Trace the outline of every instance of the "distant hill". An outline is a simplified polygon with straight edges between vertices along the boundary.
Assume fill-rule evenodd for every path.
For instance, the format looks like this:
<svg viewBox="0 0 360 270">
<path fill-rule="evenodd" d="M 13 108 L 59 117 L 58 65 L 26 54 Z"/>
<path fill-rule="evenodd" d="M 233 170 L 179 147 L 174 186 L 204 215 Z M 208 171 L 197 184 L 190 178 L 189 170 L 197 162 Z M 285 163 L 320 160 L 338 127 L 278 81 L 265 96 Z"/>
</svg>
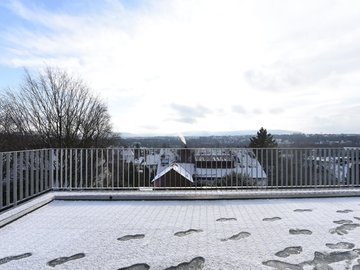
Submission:
<svg viewBox="0 0 360 270">
<path fill-rule="evenodd" d="M 238 130 L 236 131 L 221 131 L 217 132 L 201 131 L 193 131 L 183 132 L 182 134 L 185 136 L 191 137 L 208 136 L 234 136 L 255 135 L 258 130 Z M 140 134 L 129 133 L 123 132 L 125 133 L 120 133 L 120 136 L 125 138 L 144 137 L 162 137 L 173 136 L 177 137 L 179 135 L 176 133 L 170 133 L 166 134 L 162 133 L 157 134 L 155 133 L 138 133 Z M 302 132 L 277 129 L 271 130 L 271 129 L 267 131 L 274 135 L 287 135 L 298 134 Z"/>
<path fill-rule="evenodd" d="M 210 132 L 203 131 L 197 132 L 186 132 L 185 131 L 184 136 L 235 136 L 252 135 L 256 134 L 258 130 L 238 130 L 236 131 L 230 131 Z M 287 135 L 296 134 L 300 133 L 300 132 L 285 130 L 275 129 L 277 130 L 268 130 L 271 134 L 276 135 Z"/>
</svg>

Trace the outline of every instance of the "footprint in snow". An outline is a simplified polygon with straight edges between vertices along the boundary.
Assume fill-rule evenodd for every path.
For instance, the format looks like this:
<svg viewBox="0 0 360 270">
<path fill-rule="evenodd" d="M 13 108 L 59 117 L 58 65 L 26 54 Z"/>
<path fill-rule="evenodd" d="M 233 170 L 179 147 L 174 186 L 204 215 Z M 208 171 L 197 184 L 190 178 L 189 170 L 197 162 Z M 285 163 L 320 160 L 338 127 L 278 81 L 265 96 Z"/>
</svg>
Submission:
<svg viewBox="0 0 360 270">
<path fill-rule="evenodd" d="M 275 254 L 276 256 L 284 258 L 294 254 L 300 254 L 303 250 L 301 246 L 294 246 L 292 247 L 288 247 L 283 250 L 280 251 Z"/>
<path fill-rule="evenodd" d="M 148 264 L 142 263 L 138 263 L 140 264 L 136 264 L 126 267 L 120 268 L 117 270 L 146 270 L 150 269 L 150 266 Z"/>
<path fill-rule="evenodd" d="M 349 234 L 347 233 L 351 230 L 354 230 L 355 228 L 360 227 L 360 224 L 352 223 L 348 224 L 343 224 L 335 228 L 330 230 L 329 232 L 332 234 L 336 234 L 340 235 Z"/>
<path fill-rule="evenodd" d="M 137 239 L 141 239 L 145 237 L 145 235 L 143 234 L 135 234 L 133 235 L 126 235 L 119 238 L 117 240 L 121 241 L 125 241 Z"/>
<path fill-rule="evenodd" d="M 351 249 L 355 247 L 356 246 L 352 243 L 346 242 L 339 242 L 335 244 L 330 243 L 326 243 L 326 246 L 331 249 Z"/>
<path fill-rule="evenodd" d="M 279 220 L 281 220 L 281 218 L 279 217 L 273 217 L 269 218 L 263 218 L 263 221 L 271 222 Z"/>
<path fill-rule="evenodd" d="M 251 234 L 248 232 L 240 232 L 240 233 L 233 235 L 230 237 L 222 239 L 221 240 L 221 241 L 225 242 L 223 241 L 234 240 L 238 240 L 246 238 L 250 236 Z"/>
<path fill-rule="evenodd" d="M 348 251 L 338 251 L 327 253 L 323 253 L 315 251 L 313 259 L 308 261 L 301 262 L 298 264 L 292 264 L 287 262 L 276 260 L 271 260 L 262 262 L 263 265 L 275 268 L 281 270 L 304 270 L 304 266 L 313 266 L 315 267 L 310 269 L 324 269 L 328 270 L 333 269 L 329 264 L 341 262 L 345 261 L 346 262 L 350 262 L 353 260 L 358 258 L 360 253 L 356 249 Z M 360 268 L 353 266 L 352 270 L 360 270 Z M 360 262 L 359 258 L 357 262 Z"/>
<path fill-rule="evenodd" d="M 235 218 L 219 218 L 215 220 L 219 222 L 233 221 L 237 221 L 237 219 Z"/>
<path fill-rule="evenodd" d="M 295 209 L 294 212 L 312 212 L 312 209 Z"/>
<path fill-rule="evenodd" d="M 268 260 L 270 261 L 266 261 L 262 262 L 263 265 L 275 268 L 281 270 L 303 270 L 303 268 L 301 265 L 297 264 L 293 264 L 277 260 Z"/>
<path fill-rule="evenodd" d="M 312 231 L 305 229 L 290 229 L 289 232 L 290 234 L 295 235 L 311 235 L 312 233 Z"/>
<path fill-rule="evenodd" d="M 181 231 L 174 233 L 175 236 L 182 237 L 190 234 L 203 232 L 203 230 L 201 229 L 188 229 L 190 230 L 182 231 Z"/>
<path fill-rule="evenodd" d="M 349 224 L 354 222 L 351 220 L 336 220 L 338 221 L 333 221 L 333 223 L 338 224 Z"/>
<path fill-rule="evenodd" d="M 79 259 L 85 257 L 85 254 L 83 253 L 78 253 L 68 257 L 60 257 L 50 261 L 47 264 L 52 267 L 63 264 L 69 261 Z"/>
<path fill-rule="evenodd" d="M 338 210 L 335 212 L 340 213 L 349 213 L 354 211 L 349 209 L 345 209 L 343 210 Z"/>
<path fill-rule="evenodd" d="M 202 269 L 205 262 L 205 259 L 202 257 L 196 257 L 189 262 L 185 262 L 181 263 L 176 266 L 172 266 L 165 269 L 166 270 L 200 270 Z"/>
<path fill-rule="evenodd" d="M 0 259 L 0 265 L 7 263 L 14 260 L 18 260 L 29 257 L 33 254 L 31 253 L 25 253 L 21 254 L 12 256 L 5 257 Z"/>
<path fill-rule="evenodd" d="M 360 270 L 360 259 L 357 260 L 358 264 L 357 265 L 353 265 L 352 270 Z"/>
</svg>

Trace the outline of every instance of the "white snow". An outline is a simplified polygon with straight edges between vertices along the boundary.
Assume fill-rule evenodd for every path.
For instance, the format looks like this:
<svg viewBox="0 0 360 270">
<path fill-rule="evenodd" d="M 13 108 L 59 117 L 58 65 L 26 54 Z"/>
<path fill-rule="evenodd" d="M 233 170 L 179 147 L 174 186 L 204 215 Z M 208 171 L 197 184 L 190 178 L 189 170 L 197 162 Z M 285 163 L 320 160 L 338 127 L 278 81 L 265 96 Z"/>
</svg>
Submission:
<svg viewBox="0 0 360 270">
<path fill-rule="evenodd" d="M 360 217 L 360 197 L 350 198 L 304 199 L 254 200 L 181 201 L 54 201 L 43 207 L 0 229 L 0 259 L 6 257 L 31 252 L 32 256 L 0 265 L 0 269 L 54 269 L 46 265 L 48 261 L 64 256 L 68 256 L 84 252 L 86 257 L 57 265 L 55 269 L 116 269 L 138 263 L 146 263 L 153 269 L 162 269 L 188 261 L 198 256 L 204 257 L 205 261 L 203 269 L 274 269 L 261 263 L 265 260 L 278 260 L 290 263 L 297 263 L 312 260 L 316 251 L 323 253 L 337 251 L 326 247 L 326 243 L 349 242 L 355 244 L 355 248 L 360 248 L 360 227 L 350 231 L 345 235 L 331 234 L 330 230 L 339 226 L 332 221 L 344 219 L 360 223 L 355 217 Z M 302 253 L 283 258 L 273 255 L 289 246 L 300 246 L 304 249 Z M 329 264 L 334 269 L 343 269 L 358 264 L 357 259 Z M 220 241 L 240 232 L 249 232 L 251 236 L 237 240 Z M 144 234 L 145 238 L 126 241 L 120 241 L 116 238 L 132 234 Z M 312 230 L 312 235 L 289 235 L 289 229 L 298 229 Z M 177 238 L 174 232 L 197 229 L 202 231 Z M 282 219 L 271 222 L 262 219 L 278 216 Z M 218 222 L 218 218 L 236 218 L 237 220 Z M 294 212 L 295 209 L 312 209 L 312 212 Z M 348 213 L 338 213 L 337 210 L 354 210 Z M 304 269 L 313 269 L 313 266 L 305 266 Z"/>
</svg>

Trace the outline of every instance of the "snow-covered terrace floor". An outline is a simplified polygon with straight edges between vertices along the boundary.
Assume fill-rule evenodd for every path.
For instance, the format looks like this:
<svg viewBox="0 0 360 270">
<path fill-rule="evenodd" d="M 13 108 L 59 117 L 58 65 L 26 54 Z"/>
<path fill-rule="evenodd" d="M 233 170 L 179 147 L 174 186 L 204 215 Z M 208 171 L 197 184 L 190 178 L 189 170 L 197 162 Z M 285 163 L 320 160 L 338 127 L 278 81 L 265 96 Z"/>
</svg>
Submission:
<svg viewBox="0 0 360 270">
<path fill-rule="evenodd" d="M 228 200 L 208 200 L 112 201 L 87 201 L 57 200 L 52 200 L 55 193 L 49 193 L 28 203 L 28 207 L 34 207 L 41 202 L 50 202 L 42 207 L 1 228 L 0 229 L 0 269 L 149 269 L 225 269 L 360 269 L 360 197 L 334 198 L 278 199 Z M 13 209 L 0 215 L 9 217 Z M 26 209 L 22 204 L 17 211 Z M 169 268 L 181 264 L 182 268 Z M 124 268 L 136 264 L 140 264 L 132 268 Z"/>
</svg>

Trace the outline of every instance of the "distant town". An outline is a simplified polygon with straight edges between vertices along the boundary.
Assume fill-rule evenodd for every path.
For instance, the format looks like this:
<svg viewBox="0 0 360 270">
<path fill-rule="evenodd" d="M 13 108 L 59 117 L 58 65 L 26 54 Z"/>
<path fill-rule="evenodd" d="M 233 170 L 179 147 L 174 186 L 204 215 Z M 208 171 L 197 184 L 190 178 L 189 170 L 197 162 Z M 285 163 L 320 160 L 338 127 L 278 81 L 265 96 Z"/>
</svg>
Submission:
<svg viewBox="0 0 360 270">
<path fill-rule="evenodd" d="M 292 147 L 290 148 L 305 147 L 355 147 L 360 146 L 360 134 L 304 134 L 300 133 L 298 134 L 273 134 L 274 138 L 278 144 L 278 147 Z M 204 147 L 215 148 L 219 147 L 240 148 L 249 146 L 250 139 L 254 134 L 250 135 L 239 135 L 217 136 L 186 136 L 187 147 L 191 148 Z M 133 147 L 135 146 L 161 148 L 167 147 L 172 148 L 182 147 L 183 144 L 179 138 L 175 136 L 137 137 L 124 137 L 120 136 L 117 143 L 122 146 Z"/>
</svg>

